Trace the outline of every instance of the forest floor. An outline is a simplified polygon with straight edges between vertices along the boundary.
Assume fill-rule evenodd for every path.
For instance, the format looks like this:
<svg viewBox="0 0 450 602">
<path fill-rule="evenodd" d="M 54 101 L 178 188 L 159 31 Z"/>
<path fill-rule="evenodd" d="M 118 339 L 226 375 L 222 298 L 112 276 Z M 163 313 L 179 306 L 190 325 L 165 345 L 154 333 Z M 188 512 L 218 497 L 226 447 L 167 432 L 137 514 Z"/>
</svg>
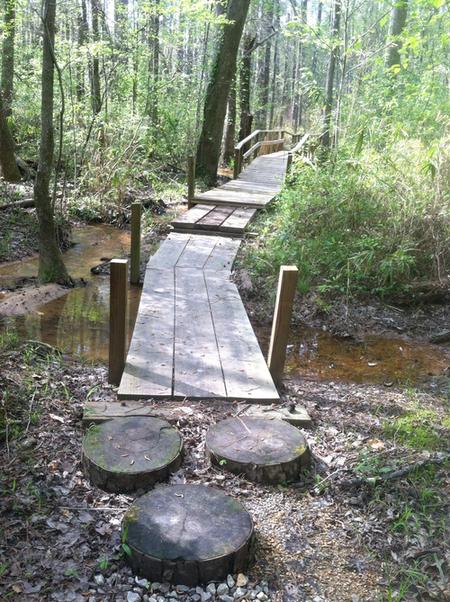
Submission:
<svg viewBox="0 0 450 602">
<path fill-rule="evenodd" d="M 238 406 L 204 403 L 184 403 L 177 425 L 184 439 L 186 455 L 182 468 L 170 479 L 175 483 L 203 483 L 222 488 L 242 501 L 254 517 L 257 537 L 256 561 L 249 573 L 251 587 L 268 582 L 270 600 L 284 602 L 312 601 L 445 600 L 450 592 L 444 564 L 449 552 L 445 523 L 448 517 L 449 481 L 444 452 L 449 440 L 448 397 L 404 389 L 340 383 L 321 383 L 295 379 L 284 381 L 283 404 L 302 403 L 312 417 L 312 428 L 303 429 L 313 452 L 313 469 L 294 484 L 279 487 L 257 485 L 211 466 L 203 454 L 207 426 L 236 411 Z M 0 358 L 2 461 L 0 480 L 1 489 L 0 598 L 5 600 L 126 601 L 129 591 L 148 601 L 146 583 L 134 581 L 124 561 L 120 540 L 120 521 L 132 497 L 107 494 L 91 486 L 81 473 L 82 406 L 85 400 L 113 400 L 116 392 L 107 384 L 105 367 L 80 363 L 35 343 L 11 344 L 4 340 Z M 194 600 L 193 593 L 178 593 L 177 600 Z"/>
</svg>

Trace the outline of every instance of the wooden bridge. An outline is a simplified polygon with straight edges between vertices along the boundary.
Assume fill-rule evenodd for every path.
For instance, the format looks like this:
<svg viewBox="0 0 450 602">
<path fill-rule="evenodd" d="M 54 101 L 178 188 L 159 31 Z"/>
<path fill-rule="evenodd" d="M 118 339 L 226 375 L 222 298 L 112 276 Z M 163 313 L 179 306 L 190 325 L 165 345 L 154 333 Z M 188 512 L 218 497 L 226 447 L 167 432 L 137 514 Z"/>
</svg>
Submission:
<svg viewBox="0 0 450 602">
<path fill-rule="evenodd" d="M 281 189 L 290 153 L 282 149 L 286 143 L 281 131 L 257 131 L 236 146 L 235 179 L 219 187 L 193 196 L 190 200 L 191 208 L 172 222 L 174 229 L 147 264 L 140 304 L 133 335 L 118 393 L 119 399 L 208 399 L 237 400 L 272 403 L 278 400 L 279 396 L 235 284 L 231 280 L 231 270 L 245 230 L 257 211 L 267 206 Z"/>
</svg>

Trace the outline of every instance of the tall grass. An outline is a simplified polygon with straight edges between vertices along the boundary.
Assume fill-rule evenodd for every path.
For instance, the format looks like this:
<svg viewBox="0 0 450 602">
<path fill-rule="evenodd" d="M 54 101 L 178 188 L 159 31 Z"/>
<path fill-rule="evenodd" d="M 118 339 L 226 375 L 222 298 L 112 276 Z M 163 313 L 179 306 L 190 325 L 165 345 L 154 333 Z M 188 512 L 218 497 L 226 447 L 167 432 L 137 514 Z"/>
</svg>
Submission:
<svg viewBox="0 0 450 602">
<path fill-rule="evenodd" d="M 450 140 L 444 140 L 432 153 L 416 140 L 396 142 L 386 150 L 369 149 L 359 153 L 342 152 L 319 166 L 298 162 L 277 203 L 259 222 L 260 240 L 247 250 L 246 263 L 255 274 L 271 285 L 281 264 L 297 264 L 301 275 L 301 289 L 315 287 L 322 291 L 332 290 L 348 294 L 373 293 L 383 296 L 408 288 L 414 280 L 443 280 L 448 274 L 450 251 L 449 243 L 450 189 Z"/>
</svg>

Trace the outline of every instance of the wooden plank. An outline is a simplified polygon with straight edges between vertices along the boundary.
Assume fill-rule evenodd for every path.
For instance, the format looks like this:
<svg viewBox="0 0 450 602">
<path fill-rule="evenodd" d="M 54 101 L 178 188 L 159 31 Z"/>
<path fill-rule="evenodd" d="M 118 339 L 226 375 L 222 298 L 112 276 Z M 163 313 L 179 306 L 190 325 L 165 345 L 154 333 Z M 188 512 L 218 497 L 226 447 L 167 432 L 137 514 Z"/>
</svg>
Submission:
<svg viewBox="0 0 450 602">
<path fill-rule="evenodd" d="M 220 230 L 224 232 L 243 232 L 247 226 L 253 218 L 256 213 L 256 208 L 247 208 L 235 209 L 228 219 L 224 221 L 220 227 Z"/>
<path fill-rule="evenodd" d="M 84 403 L 82 419 L 84 428 L 93 423 L 98 423 L 115 418 L 120 418 L 133 416 L 152 417 L 158 417 L 163 418 L 171 423 L 175 423 L 183 416 L 192 416 L 196 411 L 201 412 L 204 408 L 187 406 L 180 402 L 170 402 L 166 400 L 157 404 L 142 400 L 125 400 L 120 402 L 116 401 L 93 401 L 89 400 Z"/>
<path fill-rule="evenodd" d="M 205 264 L 212 251 L 217 243 L 217 238 L 203 235 L 199 236 L 193 236 L 191 235 L 188 243 L 179 258 L 176 264 L 176 268 L 192 268 L 201 269 Z"/>
<path fill-rule="evenodd" d="M 206 278 L 206 282 L 214 326 L 225 383 L 228 400 L 244 400 L 271 403 L 279 400 L 279 396 L 270 374 L 236 286 L 227 279 L 222 278 L 208 272 Z"/>
<path fill-rule="evenodd" d="M 222 371 L 210 309 L 203 271 L 196 269 L 177 269 L 175 273 L 175 311 L 176 315 L 175 330 L 174 387 L 174 398 L 182 398 L 189 397 L 210 399 L 218 397 L 225 397 L 226 393 Z"/>
<path fill-rule="evenodd" d="M 192 208 L 180 215 L 175 218 L 171 223 L 175 227 L 185 228 L 193 227 L 191 226 L 204 217 L 214 209 L 214 208 L 209 205 L 205 205 L 197 204 Z"/>
<path fill-rule="evenodd" d="M 211 270 L 215 271 L 226 270 L 230 273 L 236 256 L 241 243 L 241 239 L 226 238 L 218 239 L 218 241 L 212 252 L 204 266 L 204 270 Z"/>
<path fill-rule="evenodd" d="M 130 284 L 138 284 L 140 279 L 140 267 L 141 245 L 141 224 L 142 204 L 139 202 L 133 202 L 131 206 L 131 239 L 130 264 Z"/>
<path fill-rule="evenodd" d="M 279 381 L 283 373 L 286 355 L 286 350 L 295 295 L 298 279 L 298 270 L 296 266 L 281 266 L 271 335 L 268 358 L 268 363 L 269 369 L 275 382 Z"/>
<path fill-rule="evenodd" d="M 135 399 L 165 397 L 170 398 L 173 390 L 172 379 L 175 317 L 174 286 L 174 274 L 173 269 L 147 269 L 136 322 L 127 360 L 118 393 L 118 399 Z"/>
<path fill-rule="evenodd" d="M 147 266 L 147 269 L 165 269 L 174 267 L 190 239 L 190 234 L 172 233 L 162 243 L 157 251 L 150 259 Z"/>
<path fill-rule="evenodd" d="M 110 263 L 110 311 L 109 328 L 110 332 L 109 341 L 109 363 L 108 382 L 115 385 L 119 384 L 124 369 L 128 336 L 127 331 L 128 278 L 128 260 L 124 259 L 113 259 Z"/>
<path fill-rule="evenodd" d="M 209 213 L 204 217 L 197 222 L 196 226 L 200 228 L 211 229 L 215 229 L 226 220 L 233 211 L 233 208 L 224 206 L 225 207 L 216 207 Z"/>
</svg>

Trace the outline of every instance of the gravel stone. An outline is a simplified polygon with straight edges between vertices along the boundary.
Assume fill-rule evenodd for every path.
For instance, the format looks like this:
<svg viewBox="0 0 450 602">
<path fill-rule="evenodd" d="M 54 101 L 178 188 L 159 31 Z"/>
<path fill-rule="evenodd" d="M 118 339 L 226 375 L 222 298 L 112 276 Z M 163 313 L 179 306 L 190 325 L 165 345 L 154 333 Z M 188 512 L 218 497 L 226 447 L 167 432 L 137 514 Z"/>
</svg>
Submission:
<svg viewBox="0 0 450 602">
<path fill-rule="evenodd" d="M 99 575 L 95 575 L 94 580 L 97 585 L 101 586 L 105 584 L 105 579 L 103 575 L 101 574 L 97 574 Z"/>
<path fill-rule="evenodd" d="M 226 581 L 229 588 L 232 589 L 235 585 L 235 581 L 232 575 L 228 575 Z"/>
<path fill-rule="evenodd" d="M 216 589 L 216 585 L 213 583 L 207 584 L 206 591 L 212 594 L 213 595 L 215 595 L 217 590 Z"/>
<path fill-rule="evenodd" d="M 130 590 L 127 594 L 127 602 L 139 602 L 141 601 L 141 597 L 138 593 L 131 591 Z"/>
<path fill-rule="evenodd" d="M 135 579 L 135 583 L 140 587 L 144 588 L 148 588 L 149 586 L 149 582 L 148 580 L 144 578 L 140 579 L 137 576 Z"/>
<path fill-rule="evenodd" d="M 256 598 L 262 602 L 266 602 L 268 600 L 268 596 L 262 591 L 257 594 Z"/>
<path fill-rule="evenodd" d="M 242 573 L 239 573 L 237 577 L 236 582 L 237 587 L 245 587 L 248 583 L 249 580 L 247 576 Z"/>
<path fill-rule="evenodd" d="M 247 594 L 247 590 L 246 588 L 238 587 L 234 593 L 234 596 L 235 598 L 239 598 L 244 596 Z"/>
<path fill-rule="evenodd" d="M 221 596 L 228 593 L 228 585 L 225 583 L 221 583 L 217 588 L 217 595 Z"/>
<path fill-rule="evenodd" d="M 234 602 L 234 598 L 231 596 L 227 594 L 223 594 L 225 595 L 220 596 L 220 600 L 223 602 Z"/>
</svg>

